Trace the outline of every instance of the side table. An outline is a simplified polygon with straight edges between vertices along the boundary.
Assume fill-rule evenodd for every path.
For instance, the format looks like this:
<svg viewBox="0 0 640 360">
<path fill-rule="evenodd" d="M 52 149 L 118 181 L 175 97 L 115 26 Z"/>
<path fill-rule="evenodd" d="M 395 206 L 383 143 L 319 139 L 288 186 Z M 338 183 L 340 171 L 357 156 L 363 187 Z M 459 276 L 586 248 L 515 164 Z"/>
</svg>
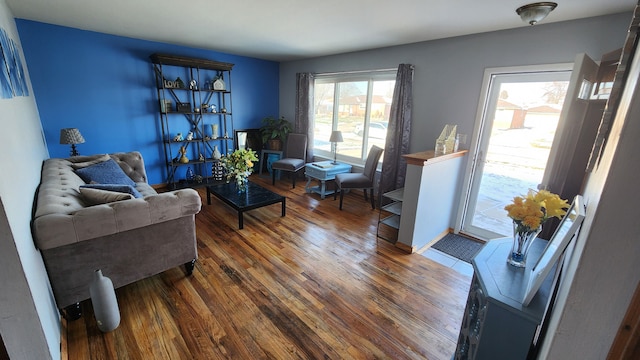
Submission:
<svg viewBox="0 0 640 360">
<path fill-rule="evenodd" d="M 326 190 L 326 181 L 335 179 L 335 175 L 341 173 L 347 173 L 351 172 L 352 166 L 348 164 L 340 163 L 335 164 L 331 161 L 322 161 L 320 162 L 307 163 L 305 166 L 305 174 L 307 178 L 305 189 L 307 193 L 314 192 L 320 194 L 322 200 L 327 195 L 333 194 L 334 190 Z M 310 186 L 313 179 L 321 181 L 319 186 Z"/>
<path fill-rule="evenodd" d="M 283 158 L 282 157 L 283 152 L 278 150 L 266 150 L 266 149 L 261 151 L 260 155 L 260 159 L 259 166 L 260 167 L 259 171 L 259 175 L 262 175 L 263 169 L 266 165 L 266 162 L 269 154 L 275 154 L 279 156 L 279 159 Z M 278 178 L 279 180 L 279 175 Z"/>
</svg>

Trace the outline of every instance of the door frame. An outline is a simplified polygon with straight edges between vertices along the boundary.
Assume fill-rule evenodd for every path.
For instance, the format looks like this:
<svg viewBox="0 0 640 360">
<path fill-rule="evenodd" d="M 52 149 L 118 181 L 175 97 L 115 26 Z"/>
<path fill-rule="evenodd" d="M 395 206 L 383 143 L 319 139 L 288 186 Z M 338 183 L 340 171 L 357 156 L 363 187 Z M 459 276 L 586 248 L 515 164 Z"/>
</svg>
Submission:
<svg viewBox="0 0 640 360">
<path fill-rule="evenodd" d="M 501 67 L 485 68 L 482 86 L 480 91 L 473 132 L 470 140 L 469 151 L 469 157 L 466 166 L 461 191 L 462 189 L 453 229 L 454 233 L 459 233 L 462 229 L 464 218 L 469 206 L 469 195 L 473 181 L 475 165 L 478 161 L 482 161 L 483 154 L 480 153 L 480 147 L 484 129 L 485 115 L 490 108 L 489 99 L 493 76 L 525 73 L 548 72 L 561 72 L 572 71 L 574 63 L 559 63 L 555 64 L 530 65 Z"/>
</svg>

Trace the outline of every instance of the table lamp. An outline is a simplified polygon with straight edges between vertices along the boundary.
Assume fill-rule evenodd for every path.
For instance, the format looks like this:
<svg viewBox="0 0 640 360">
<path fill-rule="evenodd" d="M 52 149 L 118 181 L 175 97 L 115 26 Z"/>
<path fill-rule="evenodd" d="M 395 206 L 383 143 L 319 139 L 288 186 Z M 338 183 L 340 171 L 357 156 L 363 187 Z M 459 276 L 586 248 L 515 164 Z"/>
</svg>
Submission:
<svg viewBox="0 0 640 360">
<path fill-rule="evenodd" d="M 79 153 L 76 148 L 76 144 L 80 144 L 85 142 L 85 140 L 77 128 L 65 128 L 60 130 L 60 144 L 71 144 L 71 149 L 70 156 L 79 156 Z"/>
<path fill-rule="evenodd" d="M 339 142 L 343 142 L 343 139 L 341 131 L 337 130 L 336 131 L 332 131 L 329 141 L 334 144 L 333 145 L 334 158 L 333 165 L 337 164 L 337 143 Z"/>
</svg>

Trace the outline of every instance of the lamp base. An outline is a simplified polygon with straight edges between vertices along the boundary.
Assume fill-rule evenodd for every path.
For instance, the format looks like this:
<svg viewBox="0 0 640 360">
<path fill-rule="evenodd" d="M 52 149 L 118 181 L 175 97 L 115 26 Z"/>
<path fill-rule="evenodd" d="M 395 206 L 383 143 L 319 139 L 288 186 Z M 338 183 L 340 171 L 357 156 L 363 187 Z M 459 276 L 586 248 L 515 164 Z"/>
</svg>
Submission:
<svg viewBox="0 0 640 360">
<path fill-rule="evenodd" d="M 76 148 L 75 144 L 71 144 L 71 150 L 70 155 L 73 156 L 78 156 L 80 155 Z"/>
</svg>

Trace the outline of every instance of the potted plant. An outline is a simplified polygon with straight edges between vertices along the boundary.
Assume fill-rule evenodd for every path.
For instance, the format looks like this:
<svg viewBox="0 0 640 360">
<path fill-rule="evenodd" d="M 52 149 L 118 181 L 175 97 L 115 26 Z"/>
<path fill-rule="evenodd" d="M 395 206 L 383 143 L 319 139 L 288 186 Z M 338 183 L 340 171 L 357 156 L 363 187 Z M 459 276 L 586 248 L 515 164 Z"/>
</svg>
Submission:
<svg viewBox="0 0 640 360">
<path fill-rule="evenodd" d="M 269 149 L 274 150 L 282 150 L 282 142 L 292 130 L 291 123 L 282 116 L 279 118 L 269 117 L 265 117 L 262 121 L 263 125 L 260 129 L 262 136 L 263 143 L 268 143 Z"/>
</svg>

